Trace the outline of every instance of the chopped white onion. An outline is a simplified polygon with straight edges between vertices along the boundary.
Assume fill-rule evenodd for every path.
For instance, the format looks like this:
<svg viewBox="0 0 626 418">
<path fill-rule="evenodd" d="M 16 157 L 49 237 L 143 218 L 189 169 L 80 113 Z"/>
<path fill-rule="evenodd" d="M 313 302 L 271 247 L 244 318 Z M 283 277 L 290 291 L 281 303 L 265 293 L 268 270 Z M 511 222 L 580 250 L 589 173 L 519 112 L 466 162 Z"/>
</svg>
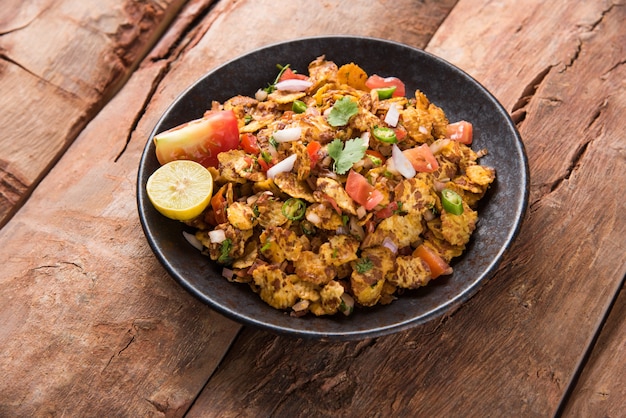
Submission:
<svg viewBox="0 0 626 418">
<path fill-rule="evenodd" d="M 267 99 L 268 95 L 268 94 L 265 90 L 261 89 L 259 89 L 255 94 L 255 99 L 259 101 L 264 101 Z"/>
<path fill-rule="evenodd" d="M 276 141 L 280 143 L 289 142 L 294 141 L 299 139 L 303 130 L 299 127 L 293 127 L 291 128 L 287 128 L 274 132 L 273 136 Z"/>
<path fill-rule="evenodd" d="M 365 147 L 369 147 L 369 143 L 370 141 L 371 135 L 369 131 L 366 131 L 362 133 L 361 138 Z"/>
<path fill-rule="evenodd" d="M 357 208 L 356 212 L 357 216 L 359 219 L 363 219 L 367 214 L 367 211 L 365 207 L 361 205 Z"/>
<path fill-rule="evenodd" d="M 292 155 L 284 159 L 268 169 L 267 174 L 266 172 L 268 178 L 272 179 L 278 174 L 284 172 L 288 172 L 292 170 L 294 166 L 297 156 L 296 154 L 292 154 Z"/>
<path fill-rule="evenodd" d="M 365 237 L 365 233 L 364 228 L 360 225 L 358 223 L 356 218 L 352 217 L 351 216 L 349 226 L 351 235 L 358 237 L 360 241 L 361 240 Z"/>
<path fill-rule="evenodd" d="M 202 251 L 203 247 L 203 244 L 198 240 L 194 234 L 189 233 L 185 231 L 182 232 L 182 233 L 185 239 L 194 247 L 200 251 Z"/>
<path fill-rule="evenodd" d="M 408 159 L 398 147 L 396 144 L 393 144 L 392 149 L 392 158 L 395 169 L 404 177 L 408 179 L 413 178 L 416 174 L 416 170 Z"/>
<path fill-rule="evenodd" d="M 211 243 L 216 243 L 218 244 L 223 242 L 226 238 L 225 231 L 220 229 L 216 229 L 218 230 L 213 230 L 208 233 Z"/>
<path fill-rule="evenodd" d="M 301 92 L 306 90 L 314 84 L 311 81 L 298 79 L 289 79 L 278 82 L 275 86 L 277 90 L 284 91 Z"/>
<path fill-rule="evenodd" d="M 322 220 L 321 219 L 316 213 L 312 212 L 307 212 L 305 216 L 308 221 L 317 226 L 317 225 L 321 224 Z"/>
<path fill-rule="evenodd" d="M 422 126 L 420 125 L 418 129 L 420 133 L 421 133 L 425 135 L 426 135 L 430 132 L 428 130 L 425 126 Z"/>
<path fill-rule="evenodd" d="M 449 144 L 450 140 L 446 138 L 442 139 L 440 139 L 432 143 L 429 147 L 432 153 L 435 155 L 441 152 L 442 149 Z"/>
<path fill-rule="evenodd" d="M 351 314 L 353 311 L 355 303 L 354 298 L 350 295 L 344 292 L 341 296 L 342 302 L 344 303 L 340 304 L 339 310 L 343 313 L 343 314 L 347 316 Z"/>
<path fill-rule="evenodd" d="M 387 237 L 386 236 L 383 240 L 382 245 L 383 246 L 391 250 L 393 254 L 397 254 L 398 250 L 398 248 L 391 238 Z"/>
<path fill-rule="evenodd" d="M 396 127 L 398 123 L 400 114 L 397 105 L 392 103 L 389 108 L 386 115 L 384 120 L 388 125 L 392 127 Z"/>
</svg>

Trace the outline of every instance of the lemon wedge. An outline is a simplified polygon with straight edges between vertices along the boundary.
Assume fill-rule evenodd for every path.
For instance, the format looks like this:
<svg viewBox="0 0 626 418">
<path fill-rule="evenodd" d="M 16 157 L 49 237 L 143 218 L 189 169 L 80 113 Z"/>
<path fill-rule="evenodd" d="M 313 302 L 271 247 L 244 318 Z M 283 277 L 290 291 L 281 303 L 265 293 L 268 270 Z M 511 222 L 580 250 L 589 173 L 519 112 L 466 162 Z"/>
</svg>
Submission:
<svg viewBox="0 0 626 418">
<path fill-rule="evenodd" d="M 201 214 L 211 201 L 213 187 L 213 179 L 211 173 L 202 165 L 196 162 L 188 160 L 176 160 L 167 163 L 158 168 L 148 179 L 146 186 L 146 191 L 149 199 L 153 205 L 160 213 L 169 218 L 182 221 L 190 220 Z"/>
</svg>

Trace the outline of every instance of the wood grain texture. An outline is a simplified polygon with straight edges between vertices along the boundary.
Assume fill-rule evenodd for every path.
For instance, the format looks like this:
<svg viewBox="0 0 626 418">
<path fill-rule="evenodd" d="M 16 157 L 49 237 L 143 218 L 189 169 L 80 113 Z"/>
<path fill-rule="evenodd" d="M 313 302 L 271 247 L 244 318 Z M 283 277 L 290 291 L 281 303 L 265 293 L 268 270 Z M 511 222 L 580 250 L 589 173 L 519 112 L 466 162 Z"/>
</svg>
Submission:
<svg viewBox="0 0 626 418">
<path fill-rule="evenodd" d="M 0 97 L 0 131 L 4 132 L 0 140 L 0 227 L 4 225 L 50 168 L 87 123 L 123 84 L 139 61 L 159 37 L 164 29 L 183 4 L 185 0 L 151 1 L 100 2 L 96 8 L 90 2 L 32 0 L 24 1 L 10 0 L 4 3 L 0 15 L 0 89 L 3 93 Z"/>
<path fill-rule="evenodd" d="M 221 317 L 193 298 L 171 279 L 155 259 L 143 235 L 137 216 L 135 193 L 137 169 L 140 153 L 151 127 L 137 123 L 161 78 L 177 55 L 178 40 L 189 31 L 186 24 L 171 27 L 177 34 L 168 34 L 123 88 L 84 130 L 16 215 L 0 232 L 0 262 L 3 266 L 0 277 L 0 367 L 4 376 L 0 381 L 0 416 L 181 416 L 190 405 L 219 362 L 239 329 L 238 325 Z M 206 11 L 209 3 L 194 2 L 181 13 L 181 21 L 189 23 Z M 138 138 L 127 148 L 127 139 L 134 135 Z"/>
<path fill-rule="evenodd" d="M 321 415 L 330 416 L 484 416 L 548 416 L 555 413 L 568 386 L 626 272 L 622 257 L 626 250 L 623 202 L 608 198 L 598 202 L 599 196 L 617 196 L 623 187 L 620 175 L 626 168 L 626 144 L 618 139 L 625 126 L 620 116 L 626 111 L 624 81 L 624 5 L 599 2 L 572 7 L 569 2 L 492 2 L 460 1 L 426 48 L 462 67 L 488 87 L 515 116 L 529 155 L 532 182 L 531 205 L 520 235 L 493 280 L 462 308 L 439 323 L 428 324 L 403 333 L 364 342 L 333 344 L 288 339 L 246 329 L 194 406 L 189 416 L 290 416 Z M 611 374 L 610 382 L 623 385 L 623 377 Z M 624 337 L 619 335 L 617 344 L 624 344 Z"/>
<path fill-rule="evenodd" d="M 623 287 L 590 357 L 567 403 L 563 409 L 563 416 L 600 417 L 620 417 L 626 410 L 626 387 L 623 382 L 626 375 L 626 344 L 624 340 L 626 333 L 626 291 Z"/>
</svg>

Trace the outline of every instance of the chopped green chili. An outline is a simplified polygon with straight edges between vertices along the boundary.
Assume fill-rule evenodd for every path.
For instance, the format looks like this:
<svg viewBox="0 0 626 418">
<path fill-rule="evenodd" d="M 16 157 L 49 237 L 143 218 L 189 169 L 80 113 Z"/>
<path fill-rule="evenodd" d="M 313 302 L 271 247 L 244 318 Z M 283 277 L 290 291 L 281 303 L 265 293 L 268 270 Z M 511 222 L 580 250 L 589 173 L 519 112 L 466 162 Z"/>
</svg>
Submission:
<svg viewBox="0 0 626 418">
<path fill-rule="evenodd" d="M 463 208 L 462 199 L 460 195 L 454 191 L 450 189 L 443 189 L 441 193 L 442 197 L 442 205 L 445 211 L 451 214 L 455 215 L 459 215 L 463 213 Z"/>
<path fill-rule="evenodd" d="M 307 108 L 307 106 L 303 101 L 299 100 L 294 100 L 293 104 L 292 105 L 292 110 L 296 113 L 300 114 L 305 112 Z"/>
<path fill-rule="evenodd" d="M 382 88 L 376 89 L 376 90 L 378 94 L 378 98 L 382 100 L 391 98 L 396 89 L 396 86 L 390 86 L 392 87 Z"/>
<path fill-rule="evenodd" d="M 303 218 L 305 214 L 306 210 L 306 204 L 301 199 L 293 198 L 289 198 L 282 206 L 281 210 L 284 216 L 291 220 L 299 220 Z"/>
<path fill-rule="evenodd" d="M 253 120 L 253 117 L 250 115 L 245 115 L 244 120 L 244 124 L 247 125 Z"/>
<path fill-rule="evenodd" d="M 390 128 L 376 126 L 372 131 L 373 136 L 378 140 L 382 142 L 390 144 L 397 143 L 397 138 L 394 130 Z"/>
</svg>

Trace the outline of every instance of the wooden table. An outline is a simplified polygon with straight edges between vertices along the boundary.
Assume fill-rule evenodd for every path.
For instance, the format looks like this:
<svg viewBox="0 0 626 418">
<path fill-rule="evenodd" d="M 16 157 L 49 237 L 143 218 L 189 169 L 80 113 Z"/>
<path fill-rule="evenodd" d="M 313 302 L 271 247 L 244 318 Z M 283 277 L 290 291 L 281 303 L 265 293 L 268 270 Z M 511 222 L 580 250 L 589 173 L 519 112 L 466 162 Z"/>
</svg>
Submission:
<svg viewBox="0 0 626 418">
<path fill-rule="evenodd" d="M 409 0 L 379 1 L 341 0 L 145 0 L 141 1 L 7 0 L 0 11 L 0 220 L 0 417 L 83 416 L 254 416 L 400 416 L 550 416 L 617 417 L 626 414 L 626 224 L 624 191 L 626 184 L 626 4 L 624 0 L 568 1 Z M 160 114 L 182 90 L 208 70 L 257 47 L 292 38 L 325 34 L 365 35 L 390 39 L 429 51 L 462 68 L 489 89 L 513 116 L 528 152 L 531 182 L 530 203 L 520 234 L 495 275 L 473 299 L 445 318 L 394 335 L 356 342 L 326 343 L 282 337 L 238 325 L 198 302 L 169 277 L 150 251 L 139 223 L 135 201 L 136 174 L 141 151 Z"/>
</svg>

